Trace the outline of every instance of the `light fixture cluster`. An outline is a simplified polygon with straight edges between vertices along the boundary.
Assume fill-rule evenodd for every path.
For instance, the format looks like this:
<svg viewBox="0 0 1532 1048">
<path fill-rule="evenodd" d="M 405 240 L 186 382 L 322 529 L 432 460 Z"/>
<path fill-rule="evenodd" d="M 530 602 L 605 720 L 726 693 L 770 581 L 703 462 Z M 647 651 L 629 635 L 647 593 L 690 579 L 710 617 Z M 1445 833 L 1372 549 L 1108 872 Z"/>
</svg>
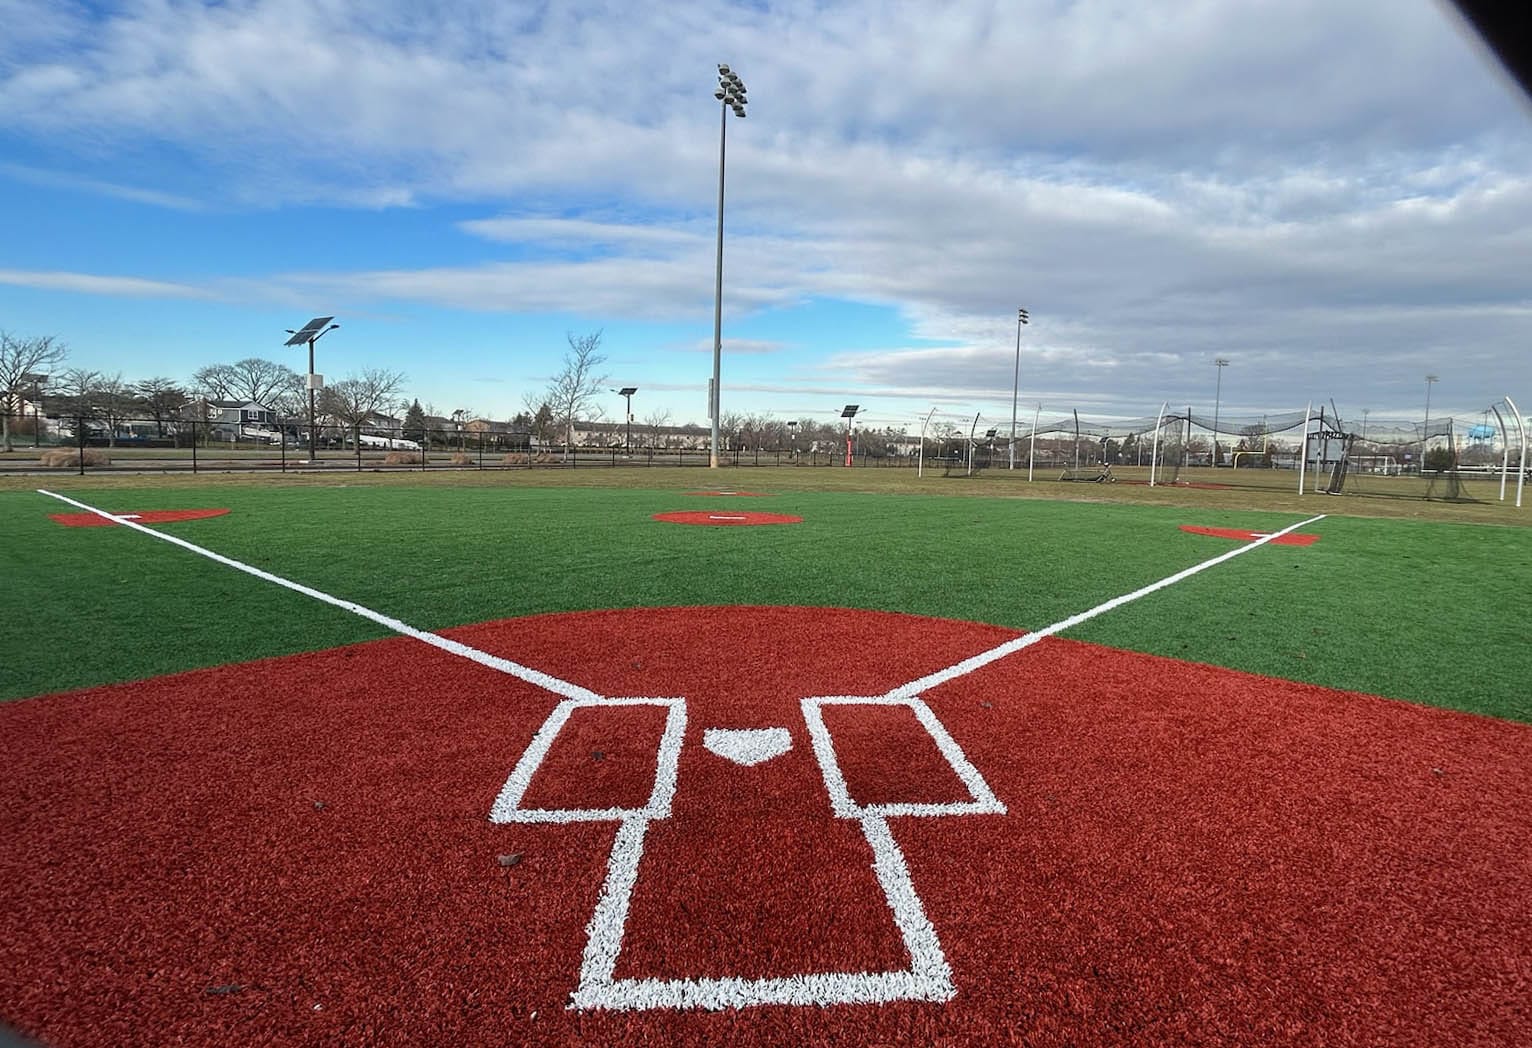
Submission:
<svg viewBox="0 0 1532 1048">
<path fill-rule="evenodd" d="M 719 84 L 714 97 L 732 108 L 736 116 L 742 118 L 746 116 L 746 89 L 741 79 L 725 64 L 718 64 Z"/>
</svg>

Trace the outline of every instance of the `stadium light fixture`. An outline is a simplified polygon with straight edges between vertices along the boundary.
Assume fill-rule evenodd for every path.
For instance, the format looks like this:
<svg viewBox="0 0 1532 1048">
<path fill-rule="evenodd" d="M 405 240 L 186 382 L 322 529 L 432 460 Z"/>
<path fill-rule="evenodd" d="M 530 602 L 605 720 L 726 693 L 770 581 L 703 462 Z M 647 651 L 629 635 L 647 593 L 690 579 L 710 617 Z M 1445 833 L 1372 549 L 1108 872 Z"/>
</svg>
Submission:
<svg viewBox="0 0 1532 1048">
<path fill-rule="evenodd" d="M 312 319 L 299 330 L 287 329 L 287 333 L 292 336 L 284 345 L 293 346 L 307 343 L 308 349 L 308 370 L 305 382 L 308 395 L 309 432 L 308 461 L 315 462 L 317 439 L 316 412 L 316 391 L 323 387 L 323 377 L 315 373 L 314 343 L 326 333 L 338 329 L 340 325 L 332 322 L 334 318 L 326 316 Z"/>
<path fill-rule="evenodd" d="M 1015 454 L 1017 403 L 1019 387 L 1019 362 L 1022 326 L 1029 323 L 1029 312 L 1024 308 L 1018 308 L 1015 362 L 1013 377 L 1013 396 L 1010 445 L 1009 452 L 1009 469 L 1014 470 L 1015 466 Z"/>
<path fill-rule="evenodd" d="M 715 313 L 712 378 L 709 390 L 709 412 L 711 421 L 710 468 L 718 468 L 720 439 L 721 321 L 724 219 L 726 142 L 727 117 L 731 109 L 737 118 L 745 118 L 746 88 L 739 76 L 726 64 L 718 64 L 718 86 L 713 96 L 721 103 L 720 145 L 717 234 L 715 278 Z"/>
<path fill-rule="evenodd" d="M 631 426 L 632 422 L 631 397 L 638 391 L 638 387 L 623 387 L 612 392 L 624 397 L 626 402 L 626 422 L 625 453 L 631 453 Z"/>
<path fill-rule="evenodd" d="M 1212 440 L 1212 449 L 1211 464 L 1215 469 L 1218 463 L 1218 436 L 1219 412 L 1221 396 L 1221 378 L 1222 370 L 1229 364 L 1229 360 L 1225 358 L 1215 358 L 1215 365 L 1217 372 L 1217 381 L 1215 389 L 1215 413 Z"/>
</svg>

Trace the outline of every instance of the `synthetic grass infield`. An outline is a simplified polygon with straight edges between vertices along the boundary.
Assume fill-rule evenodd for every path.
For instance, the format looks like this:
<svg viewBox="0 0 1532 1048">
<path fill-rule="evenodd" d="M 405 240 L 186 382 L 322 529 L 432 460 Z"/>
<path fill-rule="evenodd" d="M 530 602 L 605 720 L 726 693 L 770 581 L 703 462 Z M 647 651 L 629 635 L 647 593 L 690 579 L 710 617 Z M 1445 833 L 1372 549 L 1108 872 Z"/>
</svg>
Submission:
<svg viewBox="0 0 1532 1048">
<path fill-rule="evenodd" d="M 1153 493 L 1154 504 L 817 490 L 851 478 L 749 475 L 750 510 L 803 517 L 784 527 L 674 527 L 650 519 L 661 511 L 719 512 L 728 500 L 696 494 L 696 473 L 644 473 L 645 488 L 600 488 L 582 473 L 576 486 L 532 485 L 524 478 L 68 486 L 82 501 L 118 512 L 228 508 L 229 514 L 154 528 L 439 635 L 385 636 L 381 625 L 125 527 L 64 528 L 47 517 L 75 509 L 29 491 L 0 495 L 0 576 L 7 585 L 3 693 L 22 697 L 113 680 L 124 682 L 0 705 L 0 1022 L 52 1044 L 212 1043 L 629 1044 L 1272 1044 L 1529 1043 L 1532 741 L 1514 611 L 1530 580 L 1525 529 L 1332 516 L 1306 525 L 1312 546 L 1250 545 L 1180 530 L 1182 524 L 1271 532 L 1346 504 L 1326 498 L 1256 509 L 1244 492 Z M 1498 719 L 1293 682 L 1292 678 L 1513 718 Z M 1150 593 L 1140 589 L 1223 554 L 1218 564 Z M 1146 595 L 1082 623 L 1073 616 L 1137 591 Z"/>
<path fill-rule="evenodd" d="M 717 508 L 721 500 L 697 495 L 699 471 L 589 471 L 535 477 L 557 483 L 674 483 L 670 489 L 532 486 L 523 474 L 452 484 L 401 476 L 197 484 L 59 485 L 60 490 L 107 510 L 229 507 L 228 516 L 161 527 L 219 552 L 428 629 L 552 611 L 680 605 L 824 605 L 904 612 L 1026 629 L 1051 623 L 1224 551 L 1229 540 L 1182 533 L 1180 524 L 1267 530 L 1351 506 L 1343 500 L 1310 497 L 1274 513 L 1245 510 L 1250 492 L 1172 492 L 1192 505 L 1147 505 L 950 495 L 786 490 L 836 472 L 878 475 L 876 471 L 728 470 L 718 485 L 781 492 L 749 501 L 750 509 L 803 516 L 804 524 L 774 528 L 675 528 L 650 520 L 655 512 Z M 1069 632 L 1079 640 L 1519 720 L 1532 720 L 1532 654 L 1517 610 L 1532 585 L 1532 534 L 1525 529 L 1332 515 L 1314 528 L 1322 540 L 1307 548 L 1268 547 Z M 14 698 L 382 637 L 379 627 L 125 529 L 63 529 L 47 516 L 73 508 L 28 490 L 0 492 L 0 569 L 9 597 L 0 698 Z"/>
</svg>

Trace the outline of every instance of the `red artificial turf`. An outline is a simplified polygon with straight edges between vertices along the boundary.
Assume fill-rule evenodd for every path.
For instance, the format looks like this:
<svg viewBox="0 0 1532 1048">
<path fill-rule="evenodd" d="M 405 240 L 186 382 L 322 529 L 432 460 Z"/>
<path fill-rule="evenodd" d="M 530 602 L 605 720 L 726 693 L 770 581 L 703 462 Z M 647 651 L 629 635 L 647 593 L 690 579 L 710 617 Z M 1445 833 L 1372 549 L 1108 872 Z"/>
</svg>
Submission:
<svg viewBox="0 0 1532 1048">
<path fill-rule="evenodd" d="M 1246 542 L 1262 537 L 1262 533 L 1244 529 L 1221 528 L 1191 525 L 1179 525 L 1181 531 L 1194 534 Z M 1270 540 L 1273 545 L 1309 546 L 1317 542 L 1320 536 L 1316 534 L 1291 532 Z"/>
<path fill-rule="evenodd" d="M 231 511 L 226 508 L 206 508 L 202 509 L 168 510 L 111 511 L 114 516 L 131 517 L 136 523 L 147 524 L 168 523 L 226 515 Z M 48 514 L 51 519 L 64 526 L 76 527 L 121 526 L 116 522 L 94 512 Z"/>
<path fill-rule="evenodd" d="M 749 511 L 729 512 L 695 511 L 674 511 L 652 515 L 655 521 L 689 525 L 716 526 L 749 526 L 802 523 L 802 517 L 791 515 Z"/>
<path fill-rule="evenodd" d="M 404 638 L 0 705 L 0 1018 L 51 1045 L 424 1043 L 435 1044 L 1531 1044 L 1532 728 L 1051 638 L 922 696 L 1009 813 L 888 820 L 950 967 L 957 996 L 947 1003 L 756 1007 L 715 1012 L 569 1010 L 615 824 L 491 824 L 490 805 L 558 698 L 507 676 Z M 830 969 L 890 970 L 908 963 L 853 821 L 832 817 L 798 702 L 804 696 L 877 695 L 1013 637 L 999 628 L 882 613 L 796 608 L 685 608 L 552 615 L 448 630 L 452 637 L 613 696 L 684 696 L 688 711 L 672 816 L 652 824 L 616 969 L 618 978 L 787 974 Z M 531 785 L 546 802 L 631 801 L 651 784 L 660 707 L 577 708 Z M 822 707 L 853 797 L 904 796 L 924 779 L 945 799 L 952 773 L 898 707 Z M 752 768 L 726 761 L 700 744 L 708 728 L 786 727 L 793 748 Z"/>
</svg>

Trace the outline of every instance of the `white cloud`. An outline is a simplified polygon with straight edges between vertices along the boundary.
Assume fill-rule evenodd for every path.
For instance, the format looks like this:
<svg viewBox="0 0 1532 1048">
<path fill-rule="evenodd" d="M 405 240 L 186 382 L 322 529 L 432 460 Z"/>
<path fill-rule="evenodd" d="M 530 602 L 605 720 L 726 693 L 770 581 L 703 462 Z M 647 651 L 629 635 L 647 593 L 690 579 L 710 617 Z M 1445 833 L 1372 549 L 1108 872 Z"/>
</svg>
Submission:
<svg viewBox="0 0 1532 1048">
<path fill-rule="evenodd" d="M 730 316 L 826 296 L 902 309 L 916 337 L 949 344 L 835 355 L 832 380 L 921 395 L 934 373 L 954 396 L 1009 388 L 1015 306 L 1033 309 L 1023 357 L 1090 397 L 1106 382 L 1149 398 L 1168 394 L 1217 355 L 1231 355 L 1268 394 L 1293 397 L 1341 382 L 1412 386 L 1419 368 L 1447 358 L 1482 369 L 1484 390 L 1514 370 L 1532 242 L 1532 156 L 1524 112 L 1437 6 L 1385 0 L 1123 4 L 1110 0 L 931 3 L 903 2 L 629 3 L 389 5 L 359 0 L 270 0 L 212 6 L 170 0 L 108 11 L 51 4 L 21 45 L 0 43 L 0 129 L 99 159 L 123 143 L 161 142 L 192 157 L 209 198 L 222 206 L 477 207 L 484 217 L 450 220 L 457 230 L 507 250 L 507 259 L 412 269 L 290 273 L 236 282 L 212 274 L 203 289 L 145 278 L 10 273 L 8 283 L 149 296 L 322 294 L 370 309 L 394 300 L 463 309 L 672 320 L 710 313 L 718 112 L 710 99 L 712 62 L 730 60 L 750 85 L 750 117 L 729 122 L 727 304 Z M 175 207 L 188 196 L 82 174 L 76 187 Z"/>
<path fill-rule="evenodd" d="M 114 296 L 185 299 L 201 299 L 214 297 L 207 289 L 184 284 L 134 277 L 101 275 L 69 272 L 46 272 L 10 270 L 0 270 L 0 284 L 45 290 Z"/>
</svg>

